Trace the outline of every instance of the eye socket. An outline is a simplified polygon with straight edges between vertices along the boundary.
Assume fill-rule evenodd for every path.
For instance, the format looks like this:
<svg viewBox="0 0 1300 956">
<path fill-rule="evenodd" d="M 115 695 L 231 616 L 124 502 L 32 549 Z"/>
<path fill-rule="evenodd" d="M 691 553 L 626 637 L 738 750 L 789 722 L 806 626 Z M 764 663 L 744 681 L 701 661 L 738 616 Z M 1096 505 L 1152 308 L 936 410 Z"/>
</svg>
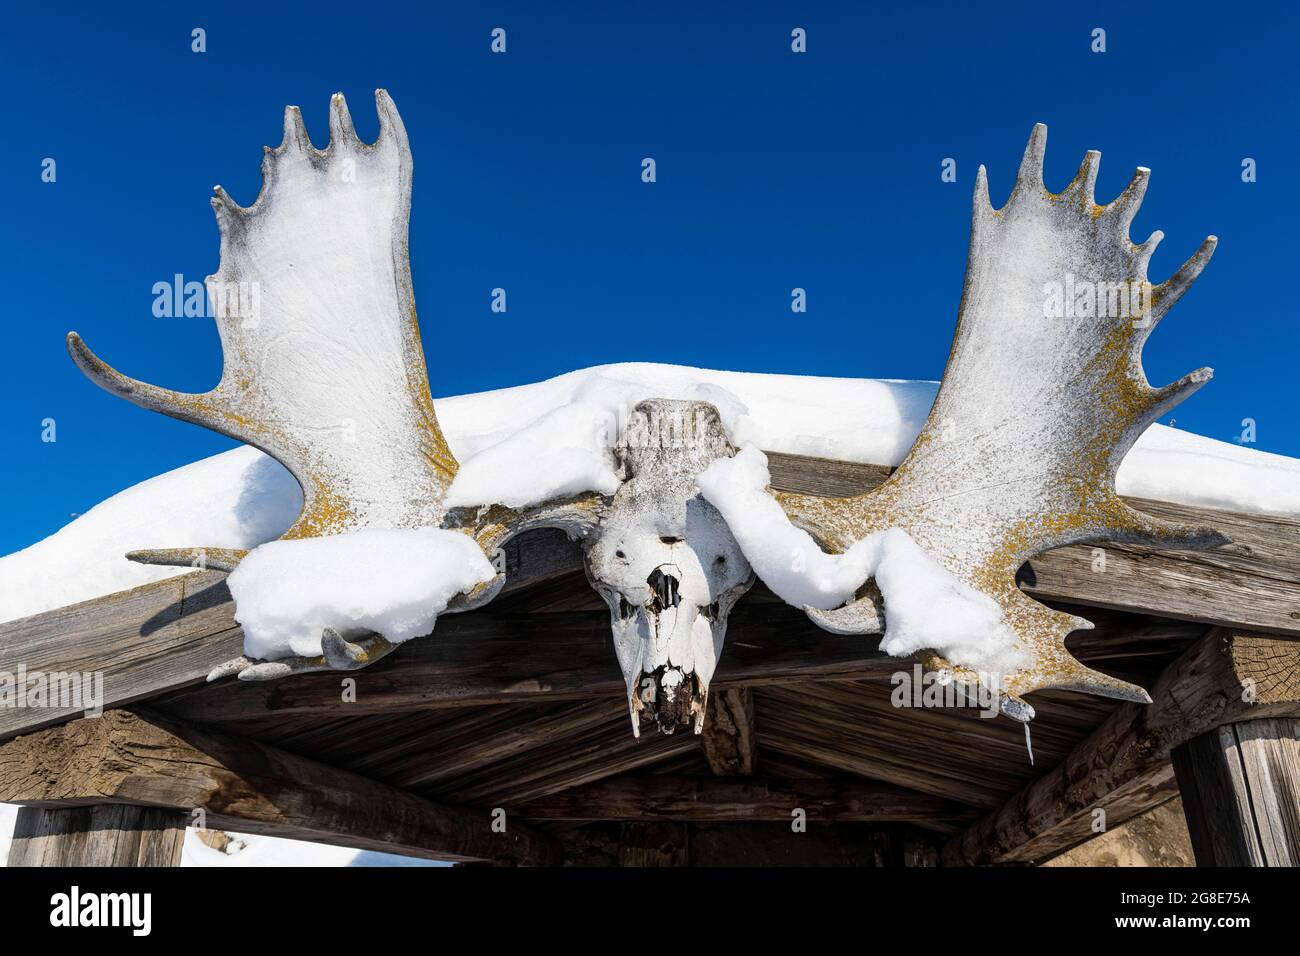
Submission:
<svg viewBox="0 0 1300 956">
<path fill-rule="evenodd" d="M 726 560 L 725 555 L 718 555 L 715 560 L 715 563 L 720 564 L 725 564 Z"/>
<path fill-rule="evenodd" d="M 616 550 L 615 554 L 617 558 L 622 559 L 626 557 L 624 551 L 620 550 Z"/>
<path fill-rule="evenodd" d="M 681 537 L 669 536 L 661 536 L 659 540 L 665 544 L 674 545 L 682 541 Z"/>
</svg>

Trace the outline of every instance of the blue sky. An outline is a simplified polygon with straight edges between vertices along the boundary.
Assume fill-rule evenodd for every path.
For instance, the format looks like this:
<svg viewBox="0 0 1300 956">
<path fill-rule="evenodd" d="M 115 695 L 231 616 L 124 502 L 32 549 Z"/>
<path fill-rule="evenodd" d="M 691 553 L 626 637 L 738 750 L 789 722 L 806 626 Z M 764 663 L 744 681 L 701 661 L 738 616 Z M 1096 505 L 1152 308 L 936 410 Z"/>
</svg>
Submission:
<svg viewBox="0 0 1300 956">
<path fill-rule="evenodd" d="M 65 356 L 64 334 L 75 328 L 102 357 L 134 377 L 183 390 L 207 390 L 220 376 L 219 343 L 210 319 L 154 318 L 152 285 L 180 273 L 198 281 L 217 267 L 217 233 L 207 198 L 218 181 L 243 204 L 258 194 L 261 145 L 279 143 L 283 105 L 300 104 L 316 144 L 325 145 L 328 95 L 343 90 L 362 138 L 374 138 L 373 88 L 390 90 L 408 127 L 416 165 L 410 256 L 435 396 L 530 382 L 589 364 L 639 359 L 741 370 L 868 377 L 939 378 L 947 355 L 961 289 L 974 170 L 987 163 L 994 203 L 1004 202 L 1031 124 L 1048 123 L 1047 185 L 1062 188 L 1089 147 L 1103 151 L 1098 200 L 1118 194 L 1138 164 L 1154 169 L 1134 238 L 1165 230 L 1150 274 L 1162 280 L 1211 232 L 1221 237 L 1213 263 L 1148 344 L 1144 364 L 1156 385 L 1208 363 L 1216 379 L 1175 413 L 1178 427 L 1232 441 L 1247 416 L 1257 421 L 1257 448 L 1300 456 L 1294 377 L 1300 337 L 1292 288 L 1297 211 L 1297 15 L 1291 5 L 1075 4 L 536 4 L 221 4 L 11 5 L 0 44 L 8 136 L 0 157 L 5 213 L 0 229 L 5 311 L 0 359 L 0 493 L 8 504 L 0 530 L 0 554 L 37 541 L 118 489 L 233 445 L 227 438 L 138 409 L 91 386 Z M 808 314 L 790 313 L 790 289 L 808 289 Z M 509 312 L 489 311 L 491 288 L 508 289 Z M 507 29 L 508 53 L 489 52 L 492 28 Z M 807 29 L 808 53 L 790 52 L 792 28 Z M 658 182 L 640 182 L 644 156 L 657 159 Z M 1092 28 L 1107 30 L 1107 53 L 1090 52 Z M 207 53 L 190 52 L 192 28 L 206 29 Z M 1258 182 L 1241 182 L 1242 158 L 1257 160 Z M 943 158 L 957 160 L 957 183 L 940 181 Z M 57 160 L 57 182 L 40 181 L 45 157 Z M 43 419 L 57 421 L 57 442 L 41 442 Z"/>
</svg>

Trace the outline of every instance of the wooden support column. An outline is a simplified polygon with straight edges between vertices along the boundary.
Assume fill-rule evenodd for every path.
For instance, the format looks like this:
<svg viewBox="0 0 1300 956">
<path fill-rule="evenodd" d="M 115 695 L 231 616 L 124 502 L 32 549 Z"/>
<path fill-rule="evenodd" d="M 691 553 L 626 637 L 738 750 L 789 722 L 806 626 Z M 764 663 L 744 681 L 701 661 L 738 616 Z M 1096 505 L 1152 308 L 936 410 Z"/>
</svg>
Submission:
<svg viewBox="0 0 1300 956">
<path fill-rule="evenodd" d="M 1172 757 L 1197 866 L 1300 866 L 1300 719 L 1257 719 L 1226 725 L 1187 741 L 1173 751 Z"/>
<path fill-rule="evenodd" d="M 24 806 L 19 811 L 8 858 L 8 866 L 113 867 L 170 867 L 179 865 L 187 820 L 185 812 L 137 806 L 102 804 L 68 809 L 48 809 Z"/>
</svg>

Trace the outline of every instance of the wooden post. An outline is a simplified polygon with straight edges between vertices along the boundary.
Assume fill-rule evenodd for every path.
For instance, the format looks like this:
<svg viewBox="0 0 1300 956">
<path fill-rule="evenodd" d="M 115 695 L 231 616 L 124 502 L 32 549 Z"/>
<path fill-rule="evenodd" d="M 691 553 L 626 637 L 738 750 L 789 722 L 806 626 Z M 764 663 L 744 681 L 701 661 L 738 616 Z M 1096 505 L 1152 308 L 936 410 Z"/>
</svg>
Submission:
<svg viewBox="0 0 1300 956">
<path fill-rule="evenodd" d="M 1039 862 L 1091 837 L 1098 810 L 1111 828 L 1172 797 L 1176 788 L 1170 754 L 1180 745 L 1229 724 L 1300 717 L 1300 641 L 1217 628 L 1168 667 L 1151 688 L 1152 704 L 1123 703 L 1054 769 L 948 843 L 943 854 L 946 865 L 976 865 Z"/>
<path fill-rule="evenodd" d="M 1300 866 L 1300 719 L 1259 719 L 1225 725 L 1192 739 L 1173 750 L 1172 760 L 1198 866 Z"/>
<path fill-rule="evenodd" d="M 186 814 L 181 811 L 138 806 L 103 804 L 93 806 L 53 809 L 23 806 L 19 811 L 8 859 L 9 867 L 42 866 L 79 867 L 168 867 L 179 866 L 186 825 Z"/>
</svg>

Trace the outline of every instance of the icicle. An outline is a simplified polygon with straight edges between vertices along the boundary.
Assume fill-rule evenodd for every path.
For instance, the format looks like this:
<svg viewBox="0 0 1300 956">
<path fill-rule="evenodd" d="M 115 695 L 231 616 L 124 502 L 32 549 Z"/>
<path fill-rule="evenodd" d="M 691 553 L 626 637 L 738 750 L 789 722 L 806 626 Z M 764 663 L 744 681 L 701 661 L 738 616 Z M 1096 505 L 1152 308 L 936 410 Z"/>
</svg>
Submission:
<svg viewBox="0 0 1300 956">
<path fill-rule="evenodd" d="M 1030 727 L 1030 723 L 1027 721 L 1023 724 L 1025 735 L 1025 740 L 1031 766 L 1034 765 Z"/>
</svg>

